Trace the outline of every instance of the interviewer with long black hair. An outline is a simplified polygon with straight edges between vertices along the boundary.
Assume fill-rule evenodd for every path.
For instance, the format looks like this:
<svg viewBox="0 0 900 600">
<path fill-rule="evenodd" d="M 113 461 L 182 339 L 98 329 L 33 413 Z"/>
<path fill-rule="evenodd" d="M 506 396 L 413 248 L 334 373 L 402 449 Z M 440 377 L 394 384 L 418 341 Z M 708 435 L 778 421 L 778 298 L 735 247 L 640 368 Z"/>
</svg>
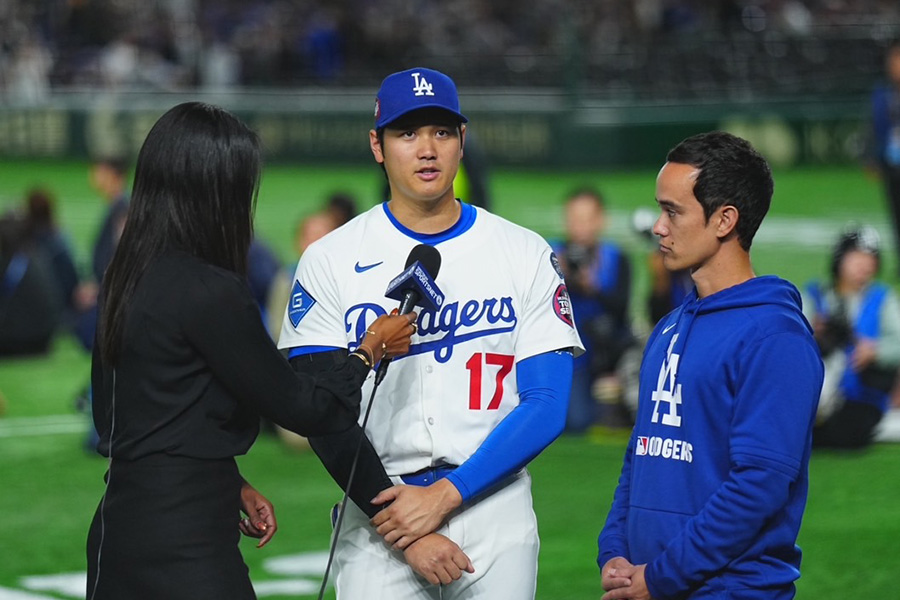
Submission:
<svg viewBox="0 0 900 600">
<path fill-rule="evenodd" d="M 110 458 L 105 490 L 88 536 L 87 599 L 242 599 L 255 597 L 239 548 L 239 511 L 271 508 L 240 476 L 234 457 L 247 451 L 257 436 L 259 414 L 303 435 L 320 435 L 344 430 L 357 423 L 361 383 L 385 351 L 395 354 L 407 352 L 415 315 L 385 316 L 374 322 L 358 350 L 317 378 L 295 374 L 270 340 L 244 278 L 260 169 L 258 137 L 228 111 L 200 103 L 185 103 L 168 110 L 151 129 L 138 157 L 131 204 L 122 238 L 104 278 L 99 326 L 92 368 L 94 422 L 100 435 L 99 452 Z M 309 309 L 313 301 L 294 294 L 299 310 Z"/>
</svg>

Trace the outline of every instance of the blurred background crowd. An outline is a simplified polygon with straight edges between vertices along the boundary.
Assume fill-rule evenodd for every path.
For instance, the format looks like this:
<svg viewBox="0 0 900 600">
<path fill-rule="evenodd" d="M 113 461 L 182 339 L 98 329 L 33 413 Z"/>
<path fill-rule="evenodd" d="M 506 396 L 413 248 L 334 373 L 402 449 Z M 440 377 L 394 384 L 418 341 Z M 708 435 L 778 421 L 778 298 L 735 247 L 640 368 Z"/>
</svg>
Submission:
<svg viewBox="0 0 900 600">
<path fill-rule="evenodd" d="M 645 93 L 671 98 L 747 97 L 755 94 L 829 92 L 849 93 L 866 89 L 880 69 L 880 55 L 900 25 L 900 4 L 891 0 L 603 0 L 592 2 L 538 0 L 534 2 L 463 0 L 412 2 L 399 0 L 61 0 L 4 0 L 0 5 L 0 85 L 8 101 L 39 101 L 54 87 L 134 87 L 161 90 L 368 84 L 395 65 L 407 65 L 412 56 L 453 74 L 461 86 L 580 86 L 598 97 L 627 98 Z"/>
</svg>

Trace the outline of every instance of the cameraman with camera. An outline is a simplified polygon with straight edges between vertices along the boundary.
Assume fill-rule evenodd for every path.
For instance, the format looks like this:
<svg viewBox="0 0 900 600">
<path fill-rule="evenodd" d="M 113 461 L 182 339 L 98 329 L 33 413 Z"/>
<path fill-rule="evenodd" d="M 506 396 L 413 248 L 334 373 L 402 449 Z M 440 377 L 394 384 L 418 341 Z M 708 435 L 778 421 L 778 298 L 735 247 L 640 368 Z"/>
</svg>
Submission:
<svg viewBox="0 0 900 600">
<path fill-rule="evenodd" d="M 888 286 L 875 280 L 880 264 L 880 238 L 873 227 L 850 225 L 835 245 L 832 257 L 830 286 L 815 282 L 809 283 L 804 291 L 803 309 L 812 326 L 825 366 L 825 377 L 813 434 L 813 445 L 818 447 L 861 448 L 871 443 L 874 431 L 888 408 L 890 392 L 895 382 L 900 361 L 900 301 Z"/>
<path fill-rule="evenodd" d="M 565 278 L 572 304 L 576 325 L 586 352 L 575 360 L 566 431 L 580 433 L 595 423 L 616 424 L 614 403 L 620 400 L 620 387 L 615 375 L 616 367 L 624 351 L 634 343 L 628 312 L 631 292 L 631 266 L 627 256 L 616 244 L 602 238 L 606 220 L 604 199 L 597 189 L 583 187 L 566 196 L 565 209 L 566 239 L 561 243 L 553 245 Z"/>
</svg>

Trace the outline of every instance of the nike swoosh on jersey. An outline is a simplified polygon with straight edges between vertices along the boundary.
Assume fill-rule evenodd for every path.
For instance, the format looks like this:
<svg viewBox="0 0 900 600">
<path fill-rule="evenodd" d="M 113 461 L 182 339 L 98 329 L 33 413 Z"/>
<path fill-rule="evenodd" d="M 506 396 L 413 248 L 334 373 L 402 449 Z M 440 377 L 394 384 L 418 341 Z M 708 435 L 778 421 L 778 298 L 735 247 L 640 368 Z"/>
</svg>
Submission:
<svg viewBox="0 0 900 600">
<path fill-rule="evenodd" d="M 362 273 L 378 266 L 384 262 L 380 261 L 369 265 L 361 266 L 358 261 L 354 267 L 356 273 Z"/>
<path fill-rule="evenodd" d="M 662 332 L 663 336 L 665 334 L 677 325 L 677 322 L 676 322 L 664 328 L 664 329 Z"/>
</svg>

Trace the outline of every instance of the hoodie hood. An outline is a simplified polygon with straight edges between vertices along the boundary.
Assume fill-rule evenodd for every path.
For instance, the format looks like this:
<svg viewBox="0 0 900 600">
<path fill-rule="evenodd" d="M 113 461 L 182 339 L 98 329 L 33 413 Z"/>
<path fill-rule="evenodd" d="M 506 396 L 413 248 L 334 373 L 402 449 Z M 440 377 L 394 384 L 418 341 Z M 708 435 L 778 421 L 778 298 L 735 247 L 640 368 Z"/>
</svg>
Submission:
<svg viewBox="0 0 900 600">
<path fill-rule="evenodd" d="M 685 300 L 684 305 L 697 303 L 696 311 L 699 315 L 717 311 L 766 305 L 780 306 L 785 309 L 800 312 L 802 306 L 800 293 L 794 285 L 787 281 L 772 275 L 756 277 L 701 299 L 698 298 L 695 287 Z"/>
<path fill-rule="evenodd" d="M 812 334 L 812 329 L 802 313 L 802 302 L 800 293 L 793 284 L 776 276 L 768 276 L 756 277 L 703 298 L 698 298 L 696 286 L 687 296 L 680 307 L 663 320 L 666 328 L 674 328 L 677 335 L 674 350 L 680 353 L 687 343 L 692 324 L 696 316 L 737 309 L 762 308 L 766 307 L 791 314 L 801 321 L 807 330 Z"/>
</svg>

